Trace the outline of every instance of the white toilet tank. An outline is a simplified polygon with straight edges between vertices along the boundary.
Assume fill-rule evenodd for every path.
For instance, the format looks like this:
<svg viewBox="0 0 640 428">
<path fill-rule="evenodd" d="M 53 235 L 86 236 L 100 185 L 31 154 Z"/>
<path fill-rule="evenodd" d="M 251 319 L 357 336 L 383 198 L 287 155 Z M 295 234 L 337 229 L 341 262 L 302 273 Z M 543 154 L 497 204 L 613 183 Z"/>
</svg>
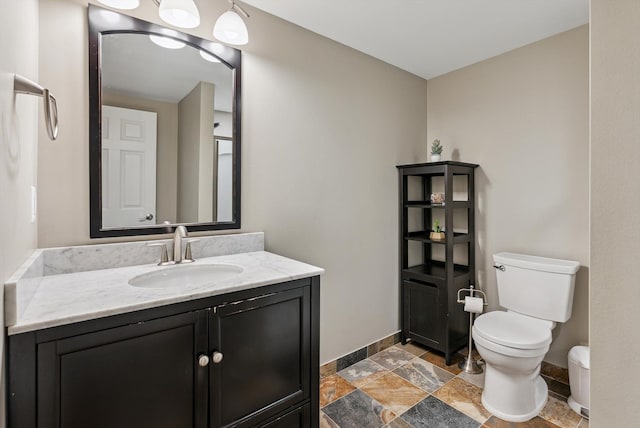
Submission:
<svg viewBox="0 0 640 428">
<path fill-rule="evenodd" d="M 565 322 L 571 317 L 575 280 L 575 275 L 580 266 L 579 262 L 503 252 L 493 255 L 496 268 L 499 304 L 506 309 L 536 318 L 558 322 Z"/>
</svg>

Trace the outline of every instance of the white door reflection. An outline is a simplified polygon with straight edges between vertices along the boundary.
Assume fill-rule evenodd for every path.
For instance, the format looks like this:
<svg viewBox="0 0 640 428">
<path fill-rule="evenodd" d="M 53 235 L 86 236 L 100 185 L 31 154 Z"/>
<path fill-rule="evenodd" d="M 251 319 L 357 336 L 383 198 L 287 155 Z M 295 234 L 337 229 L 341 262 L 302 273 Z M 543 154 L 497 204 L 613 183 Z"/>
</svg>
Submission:
<svg viewBox="0 0 640 428">
<path fill-rule="evenodd" d="M 114 107 L 104 105 L 102 111 L 102 215 L 104 227 L 115 227 L 138 226 L 148 224 L 155 224 L 156 208 L 156 130 L 157 114 L 153 112 Z"/>
</svg>

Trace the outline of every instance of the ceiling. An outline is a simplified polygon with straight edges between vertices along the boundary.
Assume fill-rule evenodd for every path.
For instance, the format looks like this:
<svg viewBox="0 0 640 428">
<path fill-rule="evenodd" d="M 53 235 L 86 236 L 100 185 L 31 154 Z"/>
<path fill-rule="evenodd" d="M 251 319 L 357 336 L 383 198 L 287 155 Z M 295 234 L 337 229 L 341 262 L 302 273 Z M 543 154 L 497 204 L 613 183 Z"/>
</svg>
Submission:
<svg viewBox="0 0 640 428">
<path fill-rule="evenodd" d="M 429 79 L 588 23 L 589 0 L 332 0 L 242 0 L 248 4 L 424 78 Z M 250 18 L 248 24 L 251 33 Z"/>
<path fill-rule="evenodd" d="M 198 49 L 187 45 L 180 49 L 166 49 L 155 44 L 145 35 L 130 33 L 117 33 L 103 36 L 101 48 L 101 73 L 103 90 L 136 97 L 174 103 L 180 102 L 201 80 L 215 85 L 215 98 L 214 105 L 216 110 L 231 112 L 233 97 L 233 71 L 221 63 L 213 63 L 205 60 L 201 57 Z"/>
</svg>

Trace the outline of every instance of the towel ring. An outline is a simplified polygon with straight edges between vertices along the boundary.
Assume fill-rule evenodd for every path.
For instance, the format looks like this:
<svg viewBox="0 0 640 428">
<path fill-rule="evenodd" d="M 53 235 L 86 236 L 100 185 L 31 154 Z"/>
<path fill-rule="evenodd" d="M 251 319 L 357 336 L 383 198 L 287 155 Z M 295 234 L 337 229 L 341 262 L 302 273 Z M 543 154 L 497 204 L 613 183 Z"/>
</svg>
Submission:
<svg viewBox="0 0 640 428">
<path fill-rule="evenodd" d="M 44 106 L 45 123 L 48 136 L 53 142 L 57 139 L 59 127 L 58 126 L 58 112 L 56 98 L 51 94 L 49 90 L 30 80 L 22 76 L 15 74 L 14 77 L 14 92 L 17 94 L 23 94 L 39 96 L 43 98 Z"/>
</svg>

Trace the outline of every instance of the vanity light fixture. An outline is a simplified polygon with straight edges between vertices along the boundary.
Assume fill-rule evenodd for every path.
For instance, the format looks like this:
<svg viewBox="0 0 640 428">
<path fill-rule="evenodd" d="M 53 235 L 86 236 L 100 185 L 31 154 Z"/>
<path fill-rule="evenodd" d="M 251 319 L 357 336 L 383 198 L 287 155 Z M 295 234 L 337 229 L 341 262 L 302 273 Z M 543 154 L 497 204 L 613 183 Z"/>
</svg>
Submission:
<svg viewBox="0 0 640 428">
<path fill-rule="evenodd" d="M 224 43 L 232 45 L 244 45 L 248 43 L 248 30 L 241 16 L 245 18 L 250 18 L 246 10 L 237 4 L 235 0 L 228 0 L 232 7 L 220 16 L 215 23 L 213 31 L 213 36 Z M 175 27 L 191 29 L 200 26 L 200 14 L 194 0 L 152 0 L 159 8 L 159 15 L 162 20 Z M 136 9 L 139 5 L 139 0 L 97 0 L 101 3 L 110 7 L 120 9 Z"/>
<path fill-rule="evenodd" d="M 130 10 L 139 7 L 139 0 L 98 0 L 98 2 L 110 7 L 118 9 Z"/>
<path fill-rule="evenodd" d="M 173 26 L 181 28 L 194 28 L 200 25 L 200 15 L 198 9 L 193 0 L 153 0 L 159 7 L 159 15 L 162 20 Z"/>
<path fill-rule="evenodd" d="M 213 34 L 215 38 L 225 43 L 233 45 L 244 45 L 248 43 L 248 31 L 246 26 L 239 13 L 245 16 L 245 18 L 249 18 L 249 14 L 233 0 L 228 0 L 231 4 L 231 9 L 220 16 L 217 20 L 214 27 Z"/>
<path fill-rule="evenodd" d="M 171 49 L 180 49 L 184 47 L 186 43 L 166 37 L 154 35 L 148 35 L 152 42 L 164 48 Z"/>
</svg>

